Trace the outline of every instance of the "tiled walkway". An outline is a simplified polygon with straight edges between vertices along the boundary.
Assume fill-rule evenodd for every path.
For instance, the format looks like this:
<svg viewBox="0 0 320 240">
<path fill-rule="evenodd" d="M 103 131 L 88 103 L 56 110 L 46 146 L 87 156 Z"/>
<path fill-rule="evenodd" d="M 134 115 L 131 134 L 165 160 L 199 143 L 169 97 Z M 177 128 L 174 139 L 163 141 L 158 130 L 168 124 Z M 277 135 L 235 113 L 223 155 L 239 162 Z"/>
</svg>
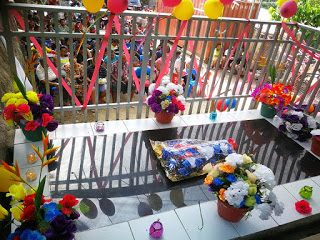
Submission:
<svg viewBox="0 0 320 240">
<path fill-rule="evenodd" d="M 172 240 L 183 240 L 190 239 L 195 240 L 206 239 L 230 239 L 247 235 L 269 229 L 297 220 L 308 217 L 300 214 L 295 210 L 294 203 L 302 199 L 299 194 L 299 189 L 306 185 L 313 187 L 313 195 L 309 202 L 313 209 L 312 215 L 320 213 L 320 176 L 319 176 L 277 186 L 274 190 L 279 198 L 285 205 L 284 213 L 280 216 L 274 216 L 266 221 L 262 221 L 256 211 L 252 211 L 252 216 L 245 221 L 244 219 L 237 223 L 230 223 L 220 218 L 217 212 L 217 206 L 216 201 L 211 201 L 189 206 L 183 207 L 173 210 L 140 218 L 101 228 L 94 229 L 76 234 L 76 239 L 121 239 L 128 240 L 133 239 L 138 240 L 151 239 L 148 234 L 150 224 L 159 219 L 163 223 L 164 229 L 164 233 L 161 239 Z M 58 139 L 68 137 L 93 136 L 96 135 L 138 131 L 196 125 L 208 124 L 213 123 L 209 118 L 209 114 L 204 114 L 200 115 L 176 116 L 170 124 L 163 125 L 158 123 L 153 119 L 132 120 L 105 122 L 105 133 L 98 133 L 94 131 L 94 123 L 72 124 L 60 126 L 54 133 L 50 134 L 50 139 Z M 255 110 L 244 112 L 218 113 L 217 123 L 244 120 L 249 120 L 261 118 L 259 112 Z M 14 159 L 24 159 L 25 153 L 31 150 L 21 132 L 16 130 Z M 25 172 L 31 166 L 21 163 L 22 172 Z M 309 150 L 311 143 L 307 142 L 300 145 Z M 200 206 L 204 224 L 202 229 L 202 223 L 199 208 Z M 44 191 L 47 196 L 50 194 L 48 188 Z"/>
</svg>

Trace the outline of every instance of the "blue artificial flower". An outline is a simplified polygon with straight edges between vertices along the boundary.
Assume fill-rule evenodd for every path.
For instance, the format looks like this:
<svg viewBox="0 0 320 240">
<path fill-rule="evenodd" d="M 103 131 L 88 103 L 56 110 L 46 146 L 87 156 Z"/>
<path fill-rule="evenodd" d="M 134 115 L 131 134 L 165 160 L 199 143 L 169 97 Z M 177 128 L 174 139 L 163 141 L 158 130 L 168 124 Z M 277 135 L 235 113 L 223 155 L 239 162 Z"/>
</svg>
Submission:
<svg viewBox="0 0 320 240">
<path fill-rule="evenodd" d="M 168 162 L 167 160 L 167 165 L 171 171 L 172 170 L 175 168 L 176 168 L 177 164 L 176 160 L 171 158 Z"/>
<path fill-rule="evenodd" d="M 26 229 L 26 231 L 25 229 L 21 235 L 20 234 L 20 239 L 25 240 L 46 240 L 46 237 L 39 232 L 35 230 L 36 231 L 29 230 L 31 229 Z"/>
<path fill-rule="evenodd" d="M 167 100 L 171 100 L 172 99 L 172 95 L 171 97 L 170 95 L 166 97 Z"/>
<path fill-rule="evenodd" d="M 163 149 L 162 150 L 162 158 L 163 160 L 167 160 L 170 156 L 169 152 L 167 150 Z"/>
<path fill-rule="evenodd" d="M 221 149 L 219 145 L 214 145 L 213 148 L 214 148 L 214 152 L 215 154 L 219 154 L 221 150 Z"/>
<path fill-rule="evenodd" d="M 229 149 L 226 151 L 230 154 L 234 152 L 230 149 Z"/>
<path fill-rule="evenodd" d="M 213 183 L 217 186 L 222 185 L 225 183 L 219 178 L 214 178 Z"/>
<path fill-rule="evenodd" d="M 183 161 L 182 165 L 183 163 L 184 167 L 189 168 L 191 167 L 191 165 L 189 161 L 187 160 L 186 160 L 184 161 Z"/>
<path fill-rule="evenodd" d="M 257 194 L 254 195 L 254 196 L 256 200 L 257 205 L 258 204 L 261 204 L 261 199 L 259 195 Z"/>
<path fill-rule="evenodd" d="M 212 163 L 216 163 L 216 158 L 213 157 L 208 160 Z"/>
<path fill-rule="evenodd" d="M 229 174 L 226 178 L 229 182 L 233 182 L 237 181 L 237 179 L 234 174 Z"/>
<path fill-rule="evenodd" d="M 204 159 L 196 159 L 195 162 L 197 168 L 199 169 L 203 164 L 204 163 Z"/>
<path fill-rule="evenodd" d="M 49 202 L 51 203 L 44 204 L 42 207 L 42 209 L 45 209 L 44 220 L 44 221 L 49 222 L 56 216 L 59 215 L 63 214 L 57 209 L 57 204 L 53 202 Z"/>
<path fill-rule="evenodd" d="M 240 208 L 242 208 L 244 205 L 246 200 L 244 199 L 240 204 Z"/>
<path fill-rule="evenodd" d="M 184 150 L 179 150 L 178 153 L 178 155 L 184 155 L 186 151 Z"/>
<path fill-rule="evenodd" d="M 196 152 L 194 149 L 190 148 L 189 148 L 185 151 L 195 154 Z"/>
<path fill-rule="evenodd" d="M 15 236 L 19 236 L 21 233 L 20 228 L 18 228 L 14 231 L 16 232 L 11 233 L 8 237 L 7 240 L 13 240 Z"/>
<path fill-rule="evenodd" d="M 181 174 L 181 175 L 186 176 L 190 175 L 191 172 L 189 168 L 182 168 L 177 171 Z"/>
</svg>

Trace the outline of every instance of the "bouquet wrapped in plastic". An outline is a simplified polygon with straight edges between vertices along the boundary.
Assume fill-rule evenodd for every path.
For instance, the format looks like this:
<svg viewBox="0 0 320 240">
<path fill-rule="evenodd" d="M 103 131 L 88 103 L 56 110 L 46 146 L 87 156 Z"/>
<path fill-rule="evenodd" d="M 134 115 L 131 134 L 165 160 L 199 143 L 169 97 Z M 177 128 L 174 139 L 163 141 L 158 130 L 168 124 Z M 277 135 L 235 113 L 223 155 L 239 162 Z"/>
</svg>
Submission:
<svg viewBox="0 0 320 240">
<path fill-rule="evenodd" d="M 177 139 L 175 140 L 170 140 L 162 142 L 156 141 L 150 141 L 153 149 L 156 155 L 165 171 L 167 177 L 172 181 L 178 181 L 193 177 L 202 175 L 206 173 L 202 169 L 206 164 L 210 162 L 214 163 L 223 159 L 230 154 L 233 153 L 237 145 L 233 139 L 212 141 L 181 139 Z"/>
</svg>

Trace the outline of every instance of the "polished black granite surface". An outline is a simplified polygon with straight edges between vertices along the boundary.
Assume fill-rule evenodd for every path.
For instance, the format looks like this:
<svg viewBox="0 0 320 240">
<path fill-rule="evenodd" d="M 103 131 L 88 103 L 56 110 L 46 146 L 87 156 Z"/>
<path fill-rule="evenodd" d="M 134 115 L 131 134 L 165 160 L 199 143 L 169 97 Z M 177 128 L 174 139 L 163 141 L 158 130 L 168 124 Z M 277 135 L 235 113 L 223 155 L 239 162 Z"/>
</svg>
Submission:
<svg viewBox="0 0 320 240">
<path fill-rule="evenodd" d="M 193 179 L 175 183 L 166 178 L 151 148 L 149 139 L 162 141 L 175 138 L 198 139 L 211 141 L 231 138 L 235 139 L 238 145 L 237 152 L 251 154 L 254 162 L 263 164 L 272 169 L 276 176 L 277 184 L 291 182 L 313 176 L 320 175 L 320 161 L 299 145 L 278 130 L 264 119 L 184 127 L 138 132 L 116 134 L 112 135 L 83 137 L 55 140 L 53 142 L 55 146 L 61 146 L 61 150 L 57 153 L 60 157 L 58 162 L 49 166 L 50 176 L 50 187 L 52 198 L 57 201 L 66 194 L 72 194 L 91 207 L 89 213 L 82 214 L 78 222 L 78 230 L 85 230 L 109 225 L 134 219 L 143 216 L 167 211 L 187 205 L 191 205 L 214 199 L 214 195 L 207 191 L 207 186 L 202 185 L 203 177 Z"/>
</svg>

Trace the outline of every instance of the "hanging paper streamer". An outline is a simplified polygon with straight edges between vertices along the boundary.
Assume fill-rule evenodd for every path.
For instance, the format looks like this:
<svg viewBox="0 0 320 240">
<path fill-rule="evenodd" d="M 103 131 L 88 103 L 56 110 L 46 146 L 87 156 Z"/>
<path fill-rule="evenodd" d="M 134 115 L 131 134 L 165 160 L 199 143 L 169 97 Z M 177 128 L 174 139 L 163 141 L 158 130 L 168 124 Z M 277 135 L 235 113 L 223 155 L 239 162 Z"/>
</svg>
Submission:
<svg viewBox="0 0 320 240">
<path fill-rule="evenodd" d="M 192 2 L 190 1 L 192 0 L 182 0 L 180 4 L 174 8 L 172 15 L 178 19 L 181 20 L 188 20 L 193 16 L 194 12 L 194 7 Z"/>
<path fill-rule="evenodd" d="M 166 71 L 166 70 L 169 66 L 169 64 L 171 60 L 179 41 L 183 31 L 187 25 L 188 21 L 183 21 L 181 25 L 181 27 L 175 39 L 175 41 L 169 54 L 158 77 L 155 88 L 156 89 L 158 88 L 161 82 L 163 76 Z"/>
<path fill-rule="evenodd" d="M 10 10 L 10 11 L 14 16 L 21 27 L 25 30 L 25 27 L 24 22 L 22 18 L 19 13 L 15 10 Z M 36 48 L 42 56 L 43 58 L 43 53 L 42 48 L 35 38 L 34 37 L 30 37 L 30 39 Z M 57 79 L 59 75 L 57 70 L 53 63 L 51 61 L 47 55 L 47 62 L 49 66 L 52 69 L 53 73 L 56 75 Z M 62 84 L 70 96 L 72 96 L 72 91 L 70 87 L 68 85 L 63 78 L 61 78 Z M 75 102 L 77 106 L 81 106 L 81 104 L 76 96 L 75 97 Z"/>
<path fill-rule="evenodd" d="M 95 67 L 89 88 L 86 96 L 85 97 L 84 103 L 82 109 L 82 110 L 86 109 L 88 103 L 94 86 L 95 86 L 95 82 L 97 78 L 101 64 L 102 59 L 107 45 L 108 44 L 108 40 L 111 30 L 115 14 L 111 14 L 109 18 L 108 24 L 106 30 L 101 47 L 99 53 L 97 60 L 95 64 Z"/>
<path fill-rule="evenodd" d="M 115 14 L 119 14 L 123 12 L 127 9 L 129 4 L 128 0 L 108 0 L 107 4 L 108 10 L 109 10 L 113 13 Z M 93 0 L 89 0 L 91 1 Z"/>
<path fill-rule="evenodd" d="M 90 13 L 95 13 L 99 11 L 103 6 L 104 2 L 104 0 L 82 0 L 83 5 L 87 10 Z"/>
<path fill-rule="evenodd" d="M 207 17 L 211 19 L 218 19 L 218 17 L 222 16 L 224 8 L 224 5 L 218 0 L 209 0 L 205 2 L 204 7 L 204 12 Z"/>
</svg>

